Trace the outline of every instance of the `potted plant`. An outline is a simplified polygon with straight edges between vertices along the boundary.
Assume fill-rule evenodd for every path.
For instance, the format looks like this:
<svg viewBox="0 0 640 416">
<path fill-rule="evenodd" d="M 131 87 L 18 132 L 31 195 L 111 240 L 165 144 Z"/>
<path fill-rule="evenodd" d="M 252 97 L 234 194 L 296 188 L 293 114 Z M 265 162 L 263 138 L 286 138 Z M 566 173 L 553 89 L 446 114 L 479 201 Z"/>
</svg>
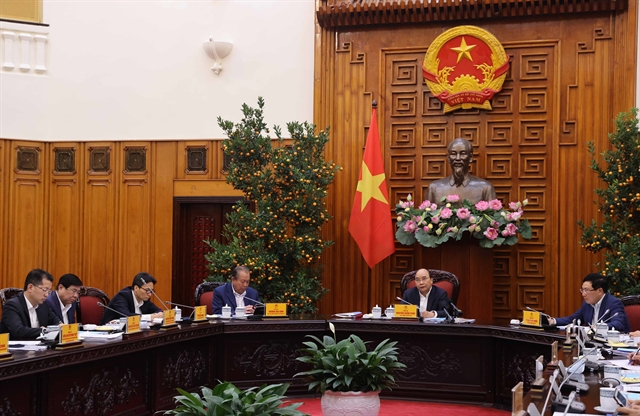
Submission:
<svg viewBox="0 0 640 416">
<path fill-rule="evenodd" d="M 216 385 L 213 390 L 206 387 L 201 388 L 202 397 L 196 393 L 192 394 L 178 388 L 179 395 L 174 397 L 177 407 L 171 410 L 165 411 L 163 415 L 200 416 L 269 416 L 273 415 L 284 416 L 306 416 L 303 412 L 296 410 L 303 403 L 294 403 L 282 408 L 285 391 L 289 388 L 289 383 L 280 384 L 264 385 L 258 389 L 253 387 L 243 391 L 231 383 L 226 382 Z"/>
<path fill-rule="evenodd" d="M 369 352 L 367 346 L 368 342 L 364 342 L 354 334 L 337 343 L 334 324 L 328 323 L 334 337 L 324 336 L 323 340 L 308 334 L 315 342 L 307 341 L 303 343 L 309 348 L 302 349 L 307 354 L 296 359 L 311 365 L 313 369 L 298 373 L 294 376 L 306 376 L 310 379 L 309 390 L 314 389 L 322 394 L 321 405 L 324 416 L 350 415 L 377 416 L 380 408 L 379 392 L 383 389 L 390 389 L 395 383 L 393 371 L 407 367 L 398 361 L 398 353 L 395 342 L 385 339 Z"/>
</svg>

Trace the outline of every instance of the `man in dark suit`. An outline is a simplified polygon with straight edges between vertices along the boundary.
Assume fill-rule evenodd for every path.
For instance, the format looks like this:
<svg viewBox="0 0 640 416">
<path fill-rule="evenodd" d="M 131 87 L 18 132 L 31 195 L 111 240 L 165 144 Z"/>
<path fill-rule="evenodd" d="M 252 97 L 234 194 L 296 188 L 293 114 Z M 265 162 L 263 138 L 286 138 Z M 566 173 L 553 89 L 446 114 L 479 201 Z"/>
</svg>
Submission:
<svg viewBox="0 0 640 416">
<path fill-rule="evenodd" d="M 433 285 L 433 281 L 427 269 L 419 269 L 416 273 L 415 278 L 416 286 L 405 291 L 403 295 L 403 300 L 418 306 L 419 313 L 421 317 L 425 318 L 446 317 L 445 309 L 450 307 L 451 302 L 445 290 Z"/>
<path fill-rule="evenodd" d="M 232 313 L 235 313 L 235 309 L 240 306 L 245 308 L 245 314 L 253 314 L 259 300 L 258 294 L 256 290 L 249 287 L 250 279 L 250 272 L 248 268 L 244 266 L 236 266 L 231 273 L 231 281 L 222 286 L 217 287 L 214 291 L 212 303 L 213 314 L 221 314 L 223 306 L 227 305 L 231 307 Z"/>
<path fill-rule="evenodd" d="M 41 328 L 51 325 L 59 325 L 61 322 L 49 308 L 45 302 L 46 298 L 50 294 L 53 282 L 53 277 L 47 272 L 41 269 L 34 269 L 29 272 L 26 278 L 23 291 L 6 302 L 3 308 L 2 321 L 0 324 L 0 333 L 8 332 L 12 340 L 33 340 L 40 336 L 42 332 Z"/>
<path fill-rule="evenodd" d="M 590 325 L 595 324 L 600 321 L 607 321 L 607 325 L 621 332 L 626 333 L 630 332 L 630 325 L 625 311 L 624 306 L 620 300 L 608 293 L 609 280 L 607 277 L 597 273 L 592 273 L 584 277 L 580 291 L 584 300 L 580 308 L 574 313 L 568 317 L 556 318 L 549 318 L 550 323 L 562 326 L 570 323 L 574 320 L 580 320 L 582 325 Z"/>
<path fill-rule="evenodd" d="M 56 290 L 52 292 L 45 301 L 51 311 L 65 324 L 71 324 L 76 322 L 75 314 L 80 290 L 82 283 L 80 279 L 75 274 L 64 274 L 59 280 Z"/>
<path fill-rule="evenodd" d="M 152 321 L 156 318 L 162 318 L 163 314 L 160 308 L 151 302 L 150 299 L 154 286 L 157 282 L 155 278 L 146 272 L 140 272 L 134 278 L 131 287 L 127 287 L 118 292 L 109 303 L 108 307 L 119 312 L 119 314 L 109 309 L 105 308 L 101 323 L 103 325 L 112 320 L 116 320 L 124 316 L 142 315 L 142 320 L 147 320 Z"/>
</svg>

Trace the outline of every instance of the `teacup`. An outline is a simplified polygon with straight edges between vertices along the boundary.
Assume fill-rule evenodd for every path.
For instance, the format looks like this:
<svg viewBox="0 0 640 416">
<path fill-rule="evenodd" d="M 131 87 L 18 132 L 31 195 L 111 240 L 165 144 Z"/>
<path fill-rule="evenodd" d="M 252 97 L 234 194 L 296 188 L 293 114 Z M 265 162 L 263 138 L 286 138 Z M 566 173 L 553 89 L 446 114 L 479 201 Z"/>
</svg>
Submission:
<svg viewBox="0 0 640 416">
<path fill-rule="evenodd" d="M 615 388 L 609 387 L 600 387 L 600 407 L 605 411 L 609 411 L 613 412 L 617 408 L 617 404 L 614 398 Z"/>
<path fill-rule="evenodd" d="M 609 342 L 614 343 L 619 343 L 620 341 L 620 334 L 617 330 L 613 329 L 612 329 L 607 332 L 607 338 Z"/>
<path fill-rule="evenodd" d="M 385 312 L 386 317 L 391 318 L 393 318 L 395 311 L 395 309 L 391 307 L 390 307 L 386 309 Z"/>
<path fill-rule="evenodd" d="M 245 316 L 245 308 L 243 307 L 237 307 L 235 311 L 235 317 L 238 318 L 244 318 Z"/>
<path fill-rule="evenodd" d="M 604 378 L 613 378 L 618 380 L 619 382 L 621 375 L 621 368 L 617 366 L 613 365 L 604 365 Z"/>
</svg>

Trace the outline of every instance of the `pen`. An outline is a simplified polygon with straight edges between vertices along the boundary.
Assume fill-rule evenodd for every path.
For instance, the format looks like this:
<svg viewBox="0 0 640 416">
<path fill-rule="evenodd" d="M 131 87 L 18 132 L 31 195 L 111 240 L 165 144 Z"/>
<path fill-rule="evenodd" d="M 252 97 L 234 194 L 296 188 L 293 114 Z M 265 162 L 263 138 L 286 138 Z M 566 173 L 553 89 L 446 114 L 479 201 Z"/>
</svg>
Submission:
<svg viewBox="0 0 640 416">
<path fill-rule="evenodd" d="M 629 360 L 628 365 L 632 364 L 632 360 L 634 356 L 635 357 L 640 351 L 640 347 L 638 347 L 634 353 L 630 356 Z"/>
</svg>

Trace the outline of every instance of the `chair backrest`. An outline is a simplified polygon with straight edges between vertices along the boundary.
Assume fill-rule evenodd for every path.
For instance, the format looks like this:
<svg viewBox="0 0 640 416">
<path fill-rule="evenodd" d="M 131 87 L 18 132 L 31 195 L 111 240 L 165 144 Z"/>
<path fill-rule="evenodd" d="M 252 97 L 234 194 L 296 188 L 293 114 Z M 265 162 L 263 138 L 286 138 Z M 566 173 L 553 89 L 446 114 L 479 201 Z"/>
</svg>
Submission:
<svg viewBox="0 0 640 416">
<path fill-rule="evenodd" d="M 0 289 L 0 306 L 4 306 L 5 303 L 10 299 L 18 294 L 24 290 L 20 288 L 11 287 L 7 288 Z"/>
<path fill-rule="evenodd" d="M 76 313 L 78 322 L 85 324 L 94 324 L 99 325 L 105 309 L 96 303 L 100 302 L 106 305 L 110 302 L 110 300 L 106 293 L 99 289 L 86 286 L 81 286 L 79 294 L 78 303 Z"/>
<path fill-rule="evenodd" d="M 225 284 L 225 282 L 213 282 L 207 281 L 198 285 L 195 291 L 195 305 L 199 306 L 203 305 L 207 305 L 207 314 L 213 314 L 212 304 L 214 293 L 214 289 Z"/>
<path fill-rule="evenodd" d="M 631 295 L 620 298 L 625 308 L 625 312 L 628 318 L 630 326 L 630 331 L 640 330 L 640 295 Z"/>
<path fill-rule="evenodd" d="M 433 281 L 433 284 L 446 291 L 450 299 L 451 299 L 455 305 L 457 302 L 460 290 L 459 283 L 459 279 L 452 273 L 436 269 L 427 269 Z M 416 271 L 411 271 L 404 275 L 401 281 L 401 289 L 402 293 L 411 288 L 416 286 L 415 281 L 415 277 Z"/>
</svg>

